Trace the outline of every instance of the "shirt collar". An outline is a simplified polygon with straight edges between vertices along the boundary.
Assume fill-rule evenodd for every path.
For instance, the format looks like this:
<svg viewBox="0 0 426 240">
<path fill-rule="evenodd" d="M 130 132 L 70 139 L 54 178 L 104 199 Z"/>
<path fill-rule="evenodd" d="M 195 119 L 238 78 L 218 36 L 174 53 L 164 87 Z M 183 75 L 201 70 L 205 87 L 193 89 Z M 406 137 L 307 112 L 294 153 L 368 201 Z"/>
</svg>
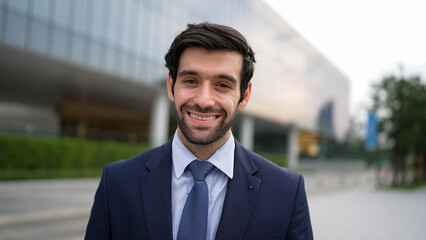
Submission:
<svg viewBox="0 0 426 240">
<path fill-rule="evenodd" d="M 234 161 L 235 143 L 232 131 L 229 137 L 223 146 L 218 149 L 207 161 L 211 162 L 213 165 L 224 173 L 232 180 L 233 176 Z M 179 138 L 176 130 L 172 143 L 172 153 L 173 169 L 177 178 L 180 178 L 184 172 L 186 168 L 193 160 L 197 159 L 183 144 Z"/>
</svg>

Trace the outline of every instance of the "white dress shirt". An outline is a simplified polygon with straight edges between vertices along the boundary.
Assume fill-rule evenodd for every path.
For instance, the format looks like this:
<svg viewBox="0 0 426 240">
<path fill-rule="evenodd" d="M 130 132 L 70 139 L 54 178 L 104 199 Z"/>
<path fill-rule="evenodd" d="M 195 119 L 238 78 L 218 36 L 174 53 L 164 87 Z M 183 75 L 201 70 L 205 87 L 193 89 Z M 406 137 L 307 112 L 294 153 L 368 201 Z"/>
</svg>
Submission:
<svg viewBox="0 0 426 240">
<path fill-rule="evenodd" d="M 225 144 L 220 148 L 207 160 L 216 167 L 205 178 L 209 191 L 208 221 L 207 234 L 206 240 L 214 240 L 215 238 L 221 215 L 227 187 L 228 178 L 233 179 L 234 157 L 235 144 L 232 132 Z M 173 164 L 172 179 L 172 209 L 173 239 L 177 240 L 177 238 L 181 217 L 186 200 L 194 183 L 193 177 L 190 171 L 186 168 L 193 160 L 197 159 L 183 144 L 180 140 L 176 131 L 172 143 L 172 160 Z"/>
</svg>

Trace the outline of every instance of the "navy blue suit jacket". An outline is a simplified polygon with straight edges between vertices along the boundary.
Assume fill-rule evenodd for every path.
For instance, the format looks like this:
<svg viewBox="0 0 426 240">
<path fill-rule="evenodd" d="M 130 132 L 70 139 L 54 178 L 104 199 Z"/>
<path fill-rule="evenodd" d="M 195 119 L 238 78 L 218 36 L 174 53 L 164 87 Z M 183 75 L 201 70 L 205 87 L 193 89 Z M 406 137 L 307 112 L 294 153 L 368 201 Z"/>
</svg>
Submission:
<svg viewBox="0 0 426 240">
<path fill-rule="evenodd" d="M 304 181 L 301 175 L 284 168 L 279 167 L 258 155 L 245 149 L 236 141 L 235 152 L 234 177 L 228 181 L 227 190 L 222 213 L 215 239 L 228 239 L 232 240 L 247 239 L 295 239 L 306 240 L 313 239 L 307 200 L 304 187 Z M 122 240 L 133 239 L 172 239 L 171 180 L 172 173 L 171 140 L 160 147 L 149 150 L 130 159 L 114 162 L 105 167 L 96 195 L 89 222 L 87 227 L 85 239 L 97 239 L 101 240 L 116 239 Z"/>
</svg>

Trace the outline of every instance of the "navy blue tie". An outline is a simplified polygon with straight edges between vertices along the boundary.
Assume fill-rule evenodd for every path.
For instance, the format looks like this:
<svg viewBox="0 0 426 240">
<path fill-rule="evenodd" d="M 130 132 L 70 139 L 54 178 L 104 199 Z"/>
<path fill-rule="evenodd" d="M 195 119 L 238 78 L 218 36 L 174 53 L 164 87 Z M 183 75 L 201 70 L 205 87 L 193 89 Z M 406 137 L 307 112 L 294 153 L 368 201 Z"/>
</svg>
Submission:
<svg viewBox="0 0 426 240">
<path fill-rule="evenodd" d="M 195 160 L 189 164 L 189 169 L 193 175 L 194 181 L 194 185 L 191 190 L 187 198 L 183 211 L 182 215 L 177 240 L 205 240 L 207 235 L 208 209 L 208 187 L 205 181 L 205 177 L 211 172 L 214 167 L 210 162 L 205 161 Z"/>
</svg>

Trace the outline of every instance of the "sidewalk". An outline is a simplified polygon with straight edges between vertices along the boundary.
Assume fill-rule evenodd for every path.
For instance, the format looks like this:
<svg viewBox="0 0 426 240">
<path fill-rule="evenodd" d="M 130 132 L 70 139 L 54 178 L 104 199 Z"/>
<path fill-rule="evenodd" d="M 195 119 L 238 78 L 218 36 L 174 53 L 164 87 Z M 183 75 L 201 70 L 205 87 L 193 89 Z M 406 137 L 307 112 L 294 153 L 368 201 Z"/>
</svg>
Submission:
<svg viewBox="0 0 426 240">
<path fill-rule="evenodd" d="M 380 190 L 372 188 L 364 188 L 352 189 L 345 191 L 322 195 L 319 195 L 309 199 L 311 219 L 315 238 L 317 240 L 400 240 L 418 240 L 426 238 L 426 187 L 410 190 Z"/>
<path fill-rule="evenodd" d="M 100 179 L 76 179 L 68 180 L 56 179 L 54 180 L 40 180 L 0 182 L 0 225 L 11 224 L 30 221 L 35 221 L 56 218 L 63 218 L 68 216 L 72 217 L 84 214 L 86 215 L 92 204 L 94 194 Z"/>
<path fill-rule="evenodd" d="M 0 182 L 0 239 L 4 240 L 25 239 L 37 240 L 38 239 L 61 239 L 65 240 L 78 239 L 82 239 L 84 235 L 85 227 L 87 223 L 95 191 L 100 179 L 80 179 L 64 180 L 60 180 L 40 180 L 20 181 Z"/>
</svg>

